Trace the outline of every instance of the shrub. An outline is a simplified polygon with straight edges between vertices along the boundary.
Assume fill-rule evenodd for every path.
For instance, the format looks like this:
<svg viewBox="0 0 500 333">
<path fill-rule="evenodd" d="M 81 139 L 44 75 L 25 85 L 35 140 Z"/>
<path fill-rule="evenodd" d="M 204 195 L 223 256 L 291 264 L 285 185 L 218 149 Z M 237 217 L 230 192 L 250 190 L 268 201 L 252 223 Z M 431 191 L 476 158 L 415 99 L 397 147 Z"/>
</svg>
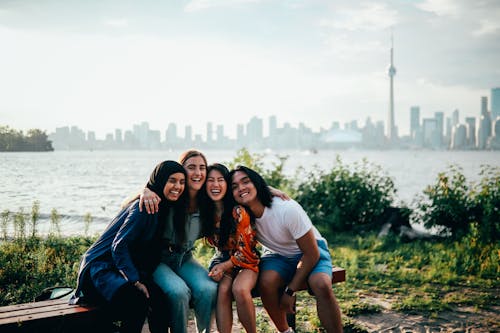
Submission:
<svg viewBox="0 0 500 333">
<path fill-rule="evenodd" d="M 336 164 L 328 173 L 317 168 L 306 173 L 304 177 L 305 181 L 298 186 L 297 199 L 310 216 L 314 223 L 329 227 L 332 231 L 350 230 L 357 225 L 367 229 L 373 228 L 377 223 L 377 218 L 393 203 L 393 197 L 396 192 L 392 179 L 381 172 L 381 167 L 369 163 L 364 159 L 359 163 L 354 163 L 351 171 L 337 155 Z"/>
<path fill-rule="evenodd" d="M 500 168 L 491 166 L 482 166 L 480 174 L 482 178 L 473 188 L 472 197 L 475 207 L 475 212 L 480 241 L 486 243 L 492 243 L 497 242 L 500 238 Z"/>
<path fill-rule="evenodd" d="M 500 168 L 491 166 L 483 166 L 480 174 L 482 178 L 476 183 L 468 183 L 460 168 L 456 166 L 450 166 L 448 172 L 439 172 L 436 184 L 428 186 L 424 191 L 425 197 L 420 200 L 417 207 L 417 218 L 424 223 L 425 228 L 435 228 L 441 235 L 449 235 L 454 239 L 460 239 L 468 235 L 471 230 L 471 224 L 476 223 L 478 240 L 482 243 L 496 242 L 499 238 L 500 232 Z"/>
<path fill-rule="evenodd" d="M 261 175 L 269 185 L 275 188 L 286 192 L 291 195 L 293 191 L 292 182 L 283 172 L 285 162 L 288 158 L 288 156 L 275 155 L 279 162 L 272 162 L 272 168 L 265 168 L 264 161 L 265 155 L 263 154 L 250 153 L 245 147 L 237 151 L 236 156 L 231 162 L 226 162 L 227 168 L 232 169 L 239 165 L 242 165 L 252 169 Z"/>
</svg>

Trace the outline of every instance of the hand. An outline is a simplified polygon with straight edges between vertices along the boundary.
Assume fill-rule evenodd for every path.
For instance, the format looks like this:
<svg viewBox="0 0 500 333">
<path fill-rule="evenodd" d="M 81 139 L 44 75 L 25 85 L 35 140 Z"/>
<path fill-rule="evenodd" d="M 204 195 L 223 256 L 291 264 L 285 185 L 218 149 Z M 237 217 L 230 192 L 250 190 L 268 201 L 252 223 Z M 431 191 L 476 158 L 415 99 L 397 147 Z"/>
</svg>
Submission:
<svg viewBox="0 0 500 333">
<path fill-rule="evenodd" d="M 280 308 L 287 313 L 295 313 L 295 308 L 294 308 L 296 297 L 297 296 L 290 296 L 284 293 L 283 293 L 280 299 Z"/>
<path fill-rule="evenodd" d="M 282 198 L 280 199 L 286 200 L 290 200 L 290 198 L 286 193 L 281 191 L 281 190 L 276 189 L 270 186 L 269 185 L 269 189 L 270 191 L 272 196 Z"/>
<path fill-rule="evenodd" d="M 134 284 L 134 286 L 142 292 L 143 292 L 147 299 L 148 298 L 149 300 L 149 293 L 147 287 L 139 281 L 136 281 Z"/>
<path fill-rule="evenodd" d="M 215 265 L 209 273 L 208 276 L 210 276 L 214 281 L 219 282 L 223 277 L 225 272 L 224 267 L 224 263 L 220 263 L 220 264 Z"/>
<path fill-rule="evenodd" d="M 142 213 L 142 209 L 143 203 L 148 214 L 153 214 L 158 212 L 159 208 L 159 204 L 161 200 L 159 196 L 148 188 L 143 188 L 141 195 L 140 193 L 139 209 Z"/>
</svg>

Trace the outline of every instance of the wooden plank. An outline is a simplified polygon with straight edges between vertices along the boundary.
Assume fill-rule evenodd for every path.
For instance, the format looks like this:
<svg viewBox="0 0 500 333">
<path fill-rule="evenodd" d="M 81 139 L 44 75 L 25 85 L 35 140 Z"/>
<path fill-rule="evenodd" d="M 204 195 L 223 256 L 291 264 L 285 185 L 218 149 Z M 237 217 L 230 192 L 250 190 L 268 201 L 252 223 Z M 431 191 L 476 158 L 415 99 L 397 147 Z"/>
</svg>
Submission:
<svg viewBox="0 0 500 333">
<path fill-rule="evenodd" d="M 0 307 L 0 313 L 13 311 L 21 309 L 27 309 L 39 307 L 44 307 L 56 304 L 68 304 L 68 300 L 62 299 L 57 299 L 55 300 L 51 300 L 36 302 L 25 303 L 21 304 L 17 304 Z"/>
<path fill-rule="evenodd" d="M 3 325 L 40 320 L 55 317 L 53 318 L 78 314 L 93 311 L 96 307 L 85 307 L 77 305 L 69 305 L 67 300 L 48 300 L 50 301 L 45 301 L 13 305 L 0 308 L 0 326 Z"/>
<path fill-rule="evenodd" d="M 30 307 L 32 308 L 27 307 L 7 312 L 0 313 L 0 320 L 11 317 L 20 316 L 33 315 L 31 314 L 41 313 L 52 312 L 61 310 L 68 311 L 80 306 L 76 305 L 60 304 L 55 304 L 53 305 L 48 305 L 40 307 Z"/>
</svg>

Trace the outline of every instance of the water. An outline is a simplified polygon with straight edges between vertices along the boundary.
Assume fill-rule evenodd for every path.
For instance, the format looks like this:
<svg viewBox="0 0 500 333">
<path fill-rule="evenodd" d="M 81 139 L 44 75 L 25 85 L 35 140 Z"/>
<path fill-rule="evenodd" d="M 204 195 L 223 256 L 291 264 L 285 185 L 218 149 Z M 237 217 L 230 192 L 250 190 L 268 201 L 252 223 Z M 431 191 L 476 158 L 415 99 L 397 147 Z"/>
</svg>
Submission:
<svg viewBox="0 0 500 333">
<path fill-rule="evenodd" d="M 39 233 L 48 232 L 51 209 L 55 208 L 62 218 L 61 227 L 63 234 L 83 234 L 83 216 L 89 212 L 92 216 L 91 233 L 101 232 L 112 217 L 116 214 L 123 199 L 133 193 L 144 187 L 151 171 L 158 162 L 167 159 L 177 159 L 181 151 L 57 151 L 48 153 L 0 153 L 0 211 L 8 210 L 15 213 L 22 208 L 27 213 L 31 211 L 32 203 L 37 199 L 40 203 L 41 219 Z M 333 166 L 338 154 L 347 166 L 366 158 L 370 162 L 377 164 L 394 180 L 398 195 L 397 202 L 404 202 L 411 205 L 417 195 L 421 194 L 426 186 L 435 183 L 438 173 L 446 170 L 450 164 L 456 164 L 462 167 L 467 180 L 474 181 L 478 179 L 481 165 L 486 164 L 500 167 L 500 152 L 472 151 L 461 152 L 443 151 L 360 151 L 356 150 L 338 151 L 325 150 L 315 153 L 304 151 L 257 152 L 265 154 L 264 162 L 268 168 L 277 161 L 276 154 L 289 156 L 285 166 L 285 174 L 294 176 L 296 169 L 303 166 L 306 170 L 316 165 L 321 169 L 328 170 Z M 231 161 L 235 155 L 235 151 L 211 151 L 205 151 L 210 162 L 224 162 Z"/>
</svg>

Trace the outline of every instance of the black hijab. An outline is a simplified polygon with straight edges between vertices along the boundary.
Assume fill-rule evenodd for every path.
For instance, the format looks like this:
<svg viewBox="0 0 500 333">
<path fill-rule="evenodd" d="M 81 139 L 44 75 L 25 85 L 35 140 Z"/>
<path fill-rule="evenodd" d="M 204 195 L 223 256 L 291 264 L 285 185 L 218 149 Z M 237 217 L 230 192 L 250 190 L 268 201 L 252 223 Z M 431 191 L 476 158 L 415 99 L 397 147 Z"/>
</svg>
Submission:
<svg viewBox="0 0 500 333">
<path fill-rule="evenodd" d="M 173 174 L 178 173 L 182 173 L 187 178 L 186 172 L 183 166 L 175 161 L 168 160 L 162 162 L 157 165 L 151 174 L 148 182 L 146 186 L 160 197 L 162 203 L 167 203 L 168 200 L 165 197 L 163 191 L 166 184 L 169 178 Z"/>
</svg>

